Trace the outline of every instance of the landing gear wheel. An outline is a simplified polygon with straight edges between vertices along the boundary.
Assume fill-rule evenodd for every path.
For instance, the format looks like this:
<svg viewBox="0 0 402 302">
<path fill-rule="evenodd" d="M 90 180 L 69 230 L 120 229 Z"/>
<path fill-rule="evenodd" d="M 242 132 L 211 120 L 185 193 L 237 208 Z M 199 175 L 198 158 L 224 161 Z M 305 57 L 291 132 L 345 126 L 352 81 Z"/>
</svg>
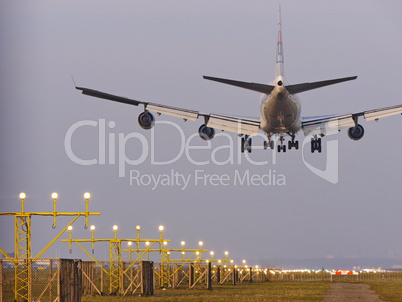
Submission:
<svg viewBox="0 0 402 302">
<path fill-rule="evenodd" d="M 241 139 L 241 153 L 244 153 L 245 149 L 245 139 L 243 136 Z"/>
<path fill-rule="evenodd" d="M 281 150 L 284 152 L 286 152 L 286 145 L 278 145 L 277 150 L 278 148 L 278 152 L 281 152 Z"/>
<path fill-rule="evenodd" d="M 266 141 L 265 140 L 263 144 L 264 150 L 267 150 L 268 148 L 268 142 Z"/>
<path fill-rule="evenodd" d="M 269 144 L 271 149 L 273 150 L 274 148 L 274 141 L 270 141 Z"/>
<path fill-rule="evenodd" d="M 322 149 L 321 140 L 321 138 L 316 138 L 316 137 L 311 139 L 311 153 L 314 153 L 316 149 L 319 153 L 321 153 Z"/>
<path fill-rule="evenodd" d="M 251 146 L 252 148 L 252 139 L 250 138 L 248 138 L 246 146 L 246 148 L 249 154 L 250 153 L 251 153 L 252 150 Z"/>
</svg>

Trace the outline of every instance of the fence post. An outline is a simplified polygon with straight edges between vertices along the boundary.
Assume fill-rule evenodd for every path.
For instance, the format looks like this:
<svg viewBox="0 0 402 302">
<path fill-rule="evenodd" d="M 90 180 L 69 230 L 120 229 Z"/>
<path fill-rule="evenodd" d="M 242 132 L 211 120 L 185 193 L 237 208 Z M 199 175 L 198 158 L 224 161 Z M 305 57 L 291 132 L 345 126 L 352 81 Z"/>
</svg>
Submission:
<svg viewBox="0 0 402 302">
<path fill-rule="evenodd" d="M 194 283 L 194 263 L 190 263 L 189 266 L 189 288 L 193 288 L 192 287 Z"/>
<path fill-rule="evenodd" d="M 208 290 L 212 290 L 212 267 L 211 262 L 208 262 L 207 265 L 207 288 Z"/>
<path fill-rule="evenodd" d="M 60 259 L 59 274 L 59 296 L 58 300 L 65 302 L 77 302 L 81 301 L 81 294 L 82 272 L 80 266 L 80 260 L 64 259 Z"/>
<path fill-rule="evenodd" d="M 237 279 L 236 281 L 237 274 L 236 273 L 237 271 L 235 267 L 233 265 L 232 269 L 233 267 L 232 277 L 232 281 L 233 285 L 237 285 L 236 284 Z"/>
<path fill-rule="evenodd" d="M 0 301 L 3 301 L 3 261 L 4 260 L 0 259 Z"/>
<path fill-rule="evenodd" d="M 217 274 L 216 272 L 217 280 L 218 285 L 220 283 L 221 271 L 220 265 L 218 265 L 217 268 Z"/>
<path fill-rule="evenodd" d="M 250 283 L 253 282 L 253 274 L 252 267 L 249 267 L 250 275 Z"/>
<path fill-rule="evenodd" d="M 154 295 L 154 291 L 153 270 L 153 262 L 151 261 L 142 261 L 141 264 L 141 270 L 142 268 L 141 277 L 141 296 L 143 296 Z"/>
<path fill-rule="evenodd" d="M 180 280 L 180 267 L 177 263 L 173 264 L 173 277 L 172 288 L 177 288 Z"/>
</svg>

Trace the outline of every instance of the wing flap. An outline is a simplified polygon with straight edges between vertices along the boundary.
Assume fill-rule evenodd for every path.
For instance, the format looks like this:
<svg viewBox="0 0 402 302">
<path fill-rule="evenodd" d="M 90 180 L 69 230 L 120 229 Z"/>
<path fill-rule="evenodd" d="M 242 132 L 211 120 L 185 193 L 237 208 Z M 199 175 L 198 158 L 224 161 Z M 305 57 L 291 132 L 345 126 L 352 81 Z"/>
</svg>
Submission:
<svg viewBox="0 0 402 302">
<path fill-rule="evenodd" d="M 396 106 L 388 107 L 384 108 L 366 111 L 363 114 L 365 119 L 369 121 L 372 120 L 376 120 L 380 118 L 386 117 L 398 114 L 402 114 L 402 105 L 398 105 Z"/>
<path fill-rule="evenodd" d="M 256 135 L 260 128 L 260 122 L 258 121 L 247 120 L 239 118 L 230 117 L 221 115 L 215 115 L 211 114 L 208 121 L 207 126 L 221 130 L 232 132 L 240 134 L 251 135 Z"/>
<path fill-rule="evenodd" d="M 145 109 L 149 111 L 155 112 L 158 114 L 166 114 L 172 116 L 181 118 L 185 120 L 189 120 L 194 121 L 198 118 L 200 112 L 196 111 L 190 110 L 174 107 L 156 104 L 150 103 L 146 105 Z"/>
<path fill-rule="evenodd" d="M 349 127 L 353 127 L 355 124 L 352 114 L 345 115 L 339 115 L 329 116 L 315 117 L 303 118 L 302 123 L 302 128 L 306 136 L 309 135 L 314 135 L 323 133 L 324 135 L 328 131 L 333 131 L 338 130 L 342 128 Z"/>
</svg>

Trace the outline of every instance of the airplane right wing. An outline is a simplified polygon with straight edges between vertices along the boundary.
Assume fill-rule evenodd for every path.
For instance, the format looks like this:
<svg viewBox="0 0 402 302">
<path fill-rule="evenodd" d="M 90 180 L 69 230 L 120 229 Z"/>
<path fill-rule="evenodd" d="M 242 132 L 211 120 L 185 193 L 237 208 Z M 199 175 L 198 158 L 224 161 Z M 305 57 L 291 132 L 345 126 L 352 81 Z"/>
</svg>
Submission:
<svg viewBox="0 0 402 302">
<path fill-rule="evenodd" d="M 402 114 L 402 105 L 397 105 L 395 106 L 387 107 L 361 112 L 350 114 L 338 115 L 334 115 L 314 117 L 307 117 L 302 119 L 302 128 L 306 136 L 309 135 L 325 134 L 326 131 L 331 130 L 340 130 L 347 127 L 355 127 L 357 123 L 358 117 L 363 116 L 365 120 L 369 121 L 373 120 L 377 121 L 381 118 L 399 114 Z"/>
<path fill-rule="evenodd" d="M 212 128 L 224 131 L 235 132 L 233 133 L 248 135 L 256 135 L 260 128 L 260 121 L 256 119 L 252 119 L 213 114 L 205 114 L 198 111 L 163 105 L 154 103 L 135 100 L 110 94 L 92 89 L 80 87 L 76 87 L 77 90 L 81 90 L 83 94 L 95 97 L 132 105 L 136 106 L 140 105 L 144 105 L 144 111 L 149 111 L 154 112 L 158 115 L 164 114 L 180 118 L 185 121 L 189 120 L 194 121 L 200 116 L 204 117 L 206 126 Z"/>
</svg>

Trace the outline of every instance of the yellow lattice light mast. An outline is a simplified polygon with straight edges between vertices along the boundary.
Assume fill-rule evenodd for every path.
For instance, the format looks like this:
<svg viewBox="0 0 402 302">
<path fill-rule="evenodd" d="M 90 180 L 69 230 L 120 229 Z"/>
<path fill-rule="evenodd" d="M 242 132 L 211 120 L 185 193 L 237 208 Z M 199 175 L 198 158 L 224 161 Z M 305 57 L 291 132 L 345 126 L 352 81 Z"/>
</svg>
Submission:
<svg viewBox="0 0 402 302">
<path fill-rule="evenodd" d="M 169 240 L 165 239 L 161 235 L 159 239 L 140 239 L 140 226 L 136 225 L 136 239 L 118 239 L 118 226 L 114 224 L 113 229 L 114 234 L 112 239 L 95 239 L 95 226 L 91 226 L 91 239 L 72 239 L 72 227 L 68 234 L 68 239 L 60 240 L 63 242 L 68 242 L 70 253 L 72 249 L 72 243 L 74 243 L 80 247 L 110 278 L 109 287 L 109 292 L 112 294 L 124 294 L 120 291 L 122 290 L 123 275 L 137 262 L 143 259 L 144 255 L 149 261 L 149 252 L 162 252 L 161 246 L 157 249 L 152 249 L 152 247 L 158 243 L 162 243 L 165 247 Z M 105 242 L 109 243 L 110 262 L 109 271 L 105 270 L 102 264 L 97 261 L 85 248 L 81 243 L 91 243 L 92 253 L 94 252 L 94 245 L 98 242 Z M 124 250 L 125 251 L 129 251 L 129 256 L 131 260 L 131 253 L 134 252 L 137 257 L 126 269 L 122 265 L 122 243 L 126 241 L 130 248 L 136 241 L 136 249 Z M 145 249 L 140 249 L 140 242 L 144 242 L 146 247 Z"/>
<path fill-rule="evenodd" d="M 10 215 L 14 216 L 14 260 L 4 250 L 0 248 L 1 253 L 14 263 L 15 267 L 15 301 L 31 301 L 31 283 L 30 262 L 34 261 L 42 255 L 80 216 L 85 216 L 85 229 L 88 225 L 88 215 L 100 215 L 100 213 L 90 213 L 88 210 L 88 205 L 90 196 L 89 192 L 84 194 L 86 206 L 86 212 L 57 212 L 57 204 L 58 194 L 55 192 L 51 194 L 53 201 L 53 212 L 25 212 L 25 200 L 27 196 L 23 191 L 19 196 L 21 203 L 21 212 L 12 212 L 0 213 L 0 215 Z M 31 218 L 33 215 L 40 216 L 53 216 L 53 223 L 52 227 L 56 228 L 57 216 L 76 216 L 73 220 L 33 258 L 31 254 Z"/>
<path fill-rule="evenodd" d="M 17 302 L 20 299 L 18 298 L 25 299 L 30 302 L 30 293 L 29 289 L 30 281 L 30 267 L 28 262 L 31 257 L 31 216 L 29 213 L 25 213 L 24 205 L 26 196 L 26 194 L 22 192 L 19 196 L 21 201 L 21 212 L 14 215 L 14 236 L 15 240 L 14 251 L 14 256 L 17 260 L 15 267 L 15 296 Z"/>
</svg>

